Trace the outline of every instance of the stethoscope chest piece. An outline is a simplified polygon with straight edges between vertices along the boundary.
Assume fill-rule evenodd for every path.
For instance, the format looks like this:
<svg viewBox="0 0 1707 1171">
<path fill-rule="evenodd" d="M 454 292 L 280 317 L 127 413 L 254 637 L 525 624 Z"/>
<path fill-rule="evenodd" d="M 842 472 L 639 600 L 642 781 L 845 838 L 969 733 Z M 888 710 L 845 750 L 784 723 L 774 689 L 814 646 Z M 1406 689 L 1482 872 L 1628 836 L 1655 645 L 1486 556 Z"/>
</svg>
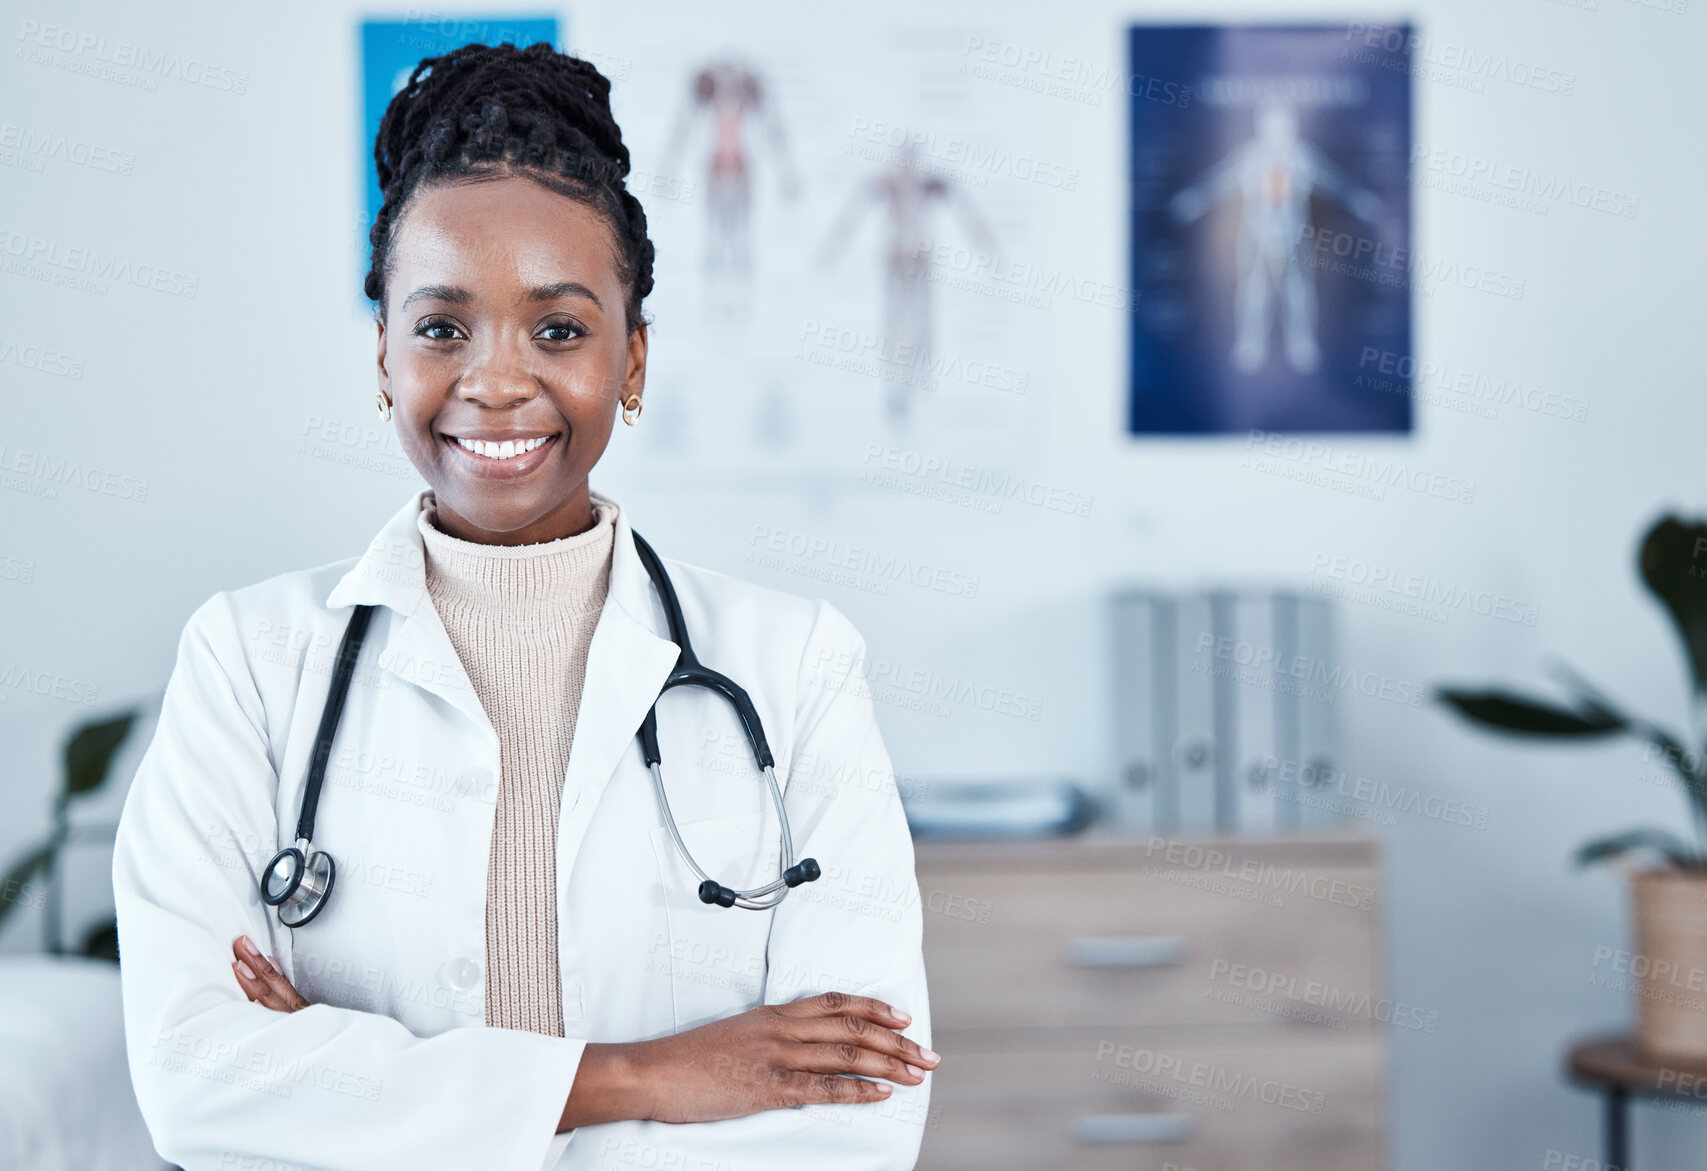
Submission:
<svg viewBox="0 0 1707 1171">
<path fill-rule="evenodd" d="M 269 863 L 262 877 L 261 896 L 264 903 L 277 908 L 280 923 L 289 928 L 299 928 L 314 919 L 323 907 L 335 882 L 335 865 L 330 855 L 323 851 L 312 850 L 307 840 L 299 840 L 298 845 L 280 850 Z"/>
</svg>

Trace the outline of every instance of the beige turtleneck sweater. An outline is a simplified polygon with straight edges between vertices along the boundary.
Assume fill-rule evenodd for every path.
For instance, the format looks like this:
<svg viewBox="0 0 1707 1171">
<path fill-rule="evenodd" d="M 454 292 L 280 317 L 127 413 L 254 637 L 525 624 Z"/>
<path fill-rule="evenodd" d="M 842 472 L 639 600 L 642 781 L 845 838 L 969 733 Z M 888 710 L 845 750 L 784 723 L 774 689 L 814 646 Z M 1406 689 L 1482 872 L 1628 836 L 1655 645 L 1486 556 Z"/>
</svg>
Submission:
<svg viewBox="0 0 1707 1171">
<path fill-rule="evenodd" d="M 557 540 L 520 546 L 487 545 L 457 539 L 436 528 L 436 500 L 428 491 L 418 520 L 424 543 L 427 590 L 500 742 L 500 774 L 487 882 L 485 1024 L 562 1036 L 555 860 L 561 802 L 591 638 L 608 591 L 616 512 L 615 503 L 594 495 L 594 525 L 587 531 Z"/>
</svg>

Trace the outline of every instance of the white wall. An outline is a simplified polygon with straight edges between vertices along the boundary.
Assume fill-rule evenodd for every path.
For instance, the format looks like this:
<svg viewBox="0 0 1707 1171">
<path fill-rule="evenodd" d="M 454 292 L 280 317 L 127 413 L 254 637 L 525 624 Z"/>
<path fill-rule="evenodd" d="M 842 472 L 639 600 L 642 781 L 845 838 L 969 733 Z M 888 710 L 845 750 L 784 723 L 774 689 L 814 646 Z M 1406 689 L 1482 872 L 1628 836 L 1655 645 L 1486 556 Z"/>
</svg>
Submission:
<svg viewBox="0 0 1707 1171">
<path fill-rule="evenodd" d="M 976 598 L 823 588 L 863 628 L 875 657 L 1040 697 L 1035 723 L 956 706 L 948 718 L 880 709 L 898 767 L 904 774 L 1059 773 L 1101 781 L 1109 765 L 1100 599 L 1114 582 L 1313 581 L 1318 555 L 1352 558 L 1538 606 L 1534 627 L 1455 610 L 1444 624 L 1354 603 L 1341 611 L 1345 661 L 1404 681 L 1539 679 L 1545 656 L 1559 653 L 1637 708 L 1682 723 L 1683 669 L 1671 632 L 1634 577 L 1633 540 L 1657 509 L 1701 507 L 1699 358 L 1704 237 L 1698 226 L 1704 15 L 1620 0 L 1577 5 L 1429 0 L 1411 10 L 1436 62 L 1415 84 L 1417 142 L 1640 198 L 1634 219 L 1555 203 L 1543 216 L 1419 186 L 1416 245 L 1525 279 L 1521 300 L 1442 285 L 1415 299 L 1417 350 L 1425 359 L 1590 402 L 1585 422 L 1506 405 L 1495 420 L 1421 403 L 1412 440 L 1332 441 L 1346 451 L 1393 453 L 1477 485 L 1469 506 L 1392 489 L 1378 502 L 1243 469 L 1245 441 L 1134 442 L 1122 436 L 1125 318 L 1093 305 L 1022 311 L 950 289 L 938 301 L 942 334 L 970 354 L 1029 371 L 1030 393 L 1000 397 L 949 386 L 899 441 L 882 430 L 873 383 L 794 359 L 807 320 L 871 326 L 876 302 L 872 225 L 828 273 L 806 257 L 862 166 L 847 150 L 857 119 L 911 118 L 1050 153 L 1081 173 L 1072 193 L 993 178 L 975 193 L 1000 237 L 1025 258 L 1125 286 L 1124 107 L 1116 91 L 1095 106 L 955 79 L 970 34 L 1118 68 L 1129 19 L 1368 20 L 1360 5 L 940 4 L 876 1 L 832 18 L 793 4 L 584 4 L 560 10 L 570 47 L 594 53 L 617 77 L 617 111 L 641 168 L 658 166 L 688 62 L 737 44 L 770 68 L 803 177 L 803 198 L 785 205 L 761 171 L 760 311 L 746 330 L 718 326 L 699 311 L 699 205 L 652 206 L 660 257 L 650 405 L 639 429 L 621 434 L 594 484 L 625 502 L 649 537 L 678 556 L 810 593 L 809 579 L 745 566 L 755 526 L 779 527 L 930 559 L 981 580 Z M 65 163 L 0 167 L 0 236 L 95 248 L 197 278 L 194 299 L 120 283 L 99 294 L 0 272 L 0 343 L 69 354 L 80 378 L 0 360 L 0 444 L 147 481 L 146 501 L 67 486 L 54 498 L 0 490 L 0 562 L 29 570 L 0 576 L 0 666 L 100 686 L 95 708 L 7 687 L 1 706 L 0 859 L 43 831 L 61 736 L 72 721 L 159 690 L 186 615 L 213 591 L 355 553 L 416 483 L 372 417 L 372 329 L 358 301 L 356 6 L 131 5 L 63 0 L 7 4 L 0 123 L 92 143 L 132 159 L 129 175 Z M 1393 1164 L 1401 1169 L 1544 1166 L 1549 1151 L 1597 1154 L 1596 1110 L 1557 1073 L 1566 1037 L 1627 1019 L 1627 996 L 1592 983 L 1596 947 L 1623 945 L 1627 919 L 1614 875 L 1570 871 L 1568 853 L 1586 835 L 1641 822 L 1687 825 L 1677 791 L 1644 782 L 1634 747 L 1547 751 L 1494 743 L 1429 710 L 1351 697 L 1344 711 L 1349 760 L 1361 775 L 1490 808 L 1482 831 L 1405 814 L 1385 834 L 1392 993 L 1440 1017 L 1438 1033 L 1393 1032 Z M 995 516 L 860 484 L 870 443 L 1012 469 L 1095 497 L 1088 519 L 1011 506 Z M 91 54 L 23 55 L 32 21 L 202 59 L 247 76 L 243 95 L 164 78 L 152 92 L 75 71 Z M 1635 1131 L 1643 1166 L 1702 1167 L 1702 1118 L 1644 1112 Z M 303 450 L 311 417 L 357 424 L 380 450 L 377 472 Z M 1575 77 L 1569 97 L 1456 67 L 1465 51 L 1538 64 Z M 4 947 L 34 947 L 35 921 L 20 916 Z M 794 445 L 767 449 L 757 427 L 794 427 Z"/>
</svg>

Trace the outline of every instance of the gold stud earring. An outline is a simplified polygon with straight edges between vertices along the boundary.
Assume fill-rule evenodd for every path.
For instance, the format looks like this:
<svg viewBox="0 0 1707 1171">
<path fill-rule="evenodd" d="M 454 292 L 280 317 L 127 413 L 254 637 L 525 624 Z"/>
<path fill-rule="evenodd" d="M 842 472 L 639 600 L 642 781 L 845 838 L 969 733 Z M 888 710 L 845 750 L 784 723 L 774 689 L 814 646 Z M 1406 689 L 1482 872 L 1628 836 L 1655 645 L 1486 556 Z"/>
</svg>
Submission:
<svg viewBox="0 0 1707 1171">
<path fill-rule="evenodd" d="M 641 397 L 637 393 L 624 402 L 622 412 L 623 421 L 630 426 L 635 425 L 640 415 L 642 407 Z"/>
<path fill-rule="evenodd" d="M 382 421 L 390 421 L 392 401 L 384 390 L 380 390 L 376 395 L 376 406 Z"/>
</svg>

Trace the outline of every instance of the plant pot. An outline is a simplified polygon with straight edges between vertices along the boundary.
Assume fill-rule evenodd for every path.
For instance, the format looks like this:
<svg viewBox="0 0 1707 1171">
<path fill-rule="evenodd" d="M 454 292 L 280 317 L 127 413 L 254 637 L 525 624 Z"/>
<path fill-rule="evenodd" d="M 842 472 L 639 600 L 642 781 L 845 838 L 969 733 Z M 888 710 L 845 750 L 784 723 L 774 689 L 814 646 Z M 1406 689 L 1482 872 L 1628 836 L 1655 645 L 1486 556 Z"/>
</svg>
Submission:
<svg viewBox="0 0 1707 1171">
<path fill-rule="evenodd" d="M 1652 1060 L 1707 1065 L 1707 876 L 1667 868 L 1639 871 L 1632 879 L 1635 945 L 1631 965 L 1637 993 L 1637 1042 L 1644 1054 Z"/>
</svg>

